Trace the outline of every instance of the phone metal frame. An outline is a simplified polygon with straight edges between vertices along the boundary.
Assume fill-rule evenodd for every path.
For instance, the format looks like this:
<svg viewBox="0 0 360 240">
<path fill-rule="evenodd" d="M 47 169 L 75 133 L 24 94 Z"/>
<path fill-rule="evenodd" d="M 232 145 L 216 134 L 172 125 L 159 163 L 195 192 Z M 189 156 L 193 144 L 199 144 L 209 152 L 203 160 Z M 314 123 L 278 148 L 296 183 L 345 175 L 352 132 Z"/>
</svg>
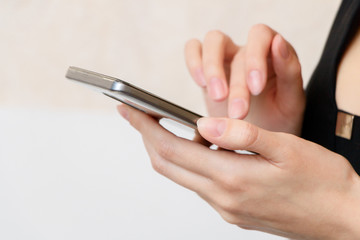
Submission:
<svg viewBox="0 0 360 240">
<path fill-rule="evenodd" d="M 128 83 L 128 82 L 112 77 L 76 67 L 70 66 L 66 74 L 66 78 L 85 84 L 90 87 L 91 87 L 107 96 L 117 100 L 134 108 L 142 111 L 156 118 L 169 118 L 194 129 L 197 129 L 197 120 L 202 117 L 202 116 L 170 102 L 142 89 Z"/>
</svg>

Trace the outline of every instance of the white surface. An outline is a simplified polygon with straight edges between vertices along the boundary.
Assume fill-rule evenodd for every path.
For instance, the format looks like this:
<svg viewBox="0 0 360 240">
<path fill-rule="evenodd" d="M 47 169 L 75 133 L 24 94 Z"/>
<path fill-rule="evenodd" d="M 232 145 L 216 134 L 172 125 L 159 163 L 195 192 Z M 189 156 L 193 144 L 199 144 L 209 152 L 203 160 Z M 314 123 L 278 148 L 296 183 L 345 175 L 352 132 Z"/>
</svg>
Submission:
<svg viewBox="0 0 360 240">
<path fill-rule="evenodd" d="M 281 239 L 281 238 L 257 232 L 241 230 L 224 222 L 219 215 L 195 194 L 171 182 L 153 171 L 149 159 L 140 143 L 141 138 L 114 110 L 113 114 L 104 115 L 81 112 L 63 112 L 34 109 L 13 109 L 1 108 L 0 114 L 0 239 L 12 240 L 19 239 L 33 240 L 82 239 L 156 239 L 160 240 L 177 239 L 206 239 L 210 240 L 227 239 Z"/>
</svg>

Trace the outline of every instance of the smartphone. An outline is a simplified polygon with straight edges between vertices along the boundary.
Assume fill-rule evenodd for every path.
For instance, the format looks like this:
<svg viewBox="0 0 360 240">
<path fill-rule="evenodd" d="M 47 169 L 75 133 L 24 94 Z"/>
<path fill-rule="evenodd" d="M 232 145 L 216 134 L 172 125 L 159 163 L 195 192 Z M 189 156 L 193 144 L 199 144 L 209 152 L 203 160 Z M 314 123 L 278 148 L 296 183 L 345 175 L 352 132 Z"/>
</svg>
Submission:
<svg viewBox="0 0 360 240">
<path fill-rule="evenodd" d="M 66 74 L 67 78 L 86 85 L 104 94 L 105 95 L 146 113 L 158 119 L 165 118 L 170 119 L 196 130 L 197 126 L 196 122 L 202 116 L 179 106 L 157 96 L 151 93 L 133 85 L 123 80 L 76 67 L 70 66 Z"/>
</svg>

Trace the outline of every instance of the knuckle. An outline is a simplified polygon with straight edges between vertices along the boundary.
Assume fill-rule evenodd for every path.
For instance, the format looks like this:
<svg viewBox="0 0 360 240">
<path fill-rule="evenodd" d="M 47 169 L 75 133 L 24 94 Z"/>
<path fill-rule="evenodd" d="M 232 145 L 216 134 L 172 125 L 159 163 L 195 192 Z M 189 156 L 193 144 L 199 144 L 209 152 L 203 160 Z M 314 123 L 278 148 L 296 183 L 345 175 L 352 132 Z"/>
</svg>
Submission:
<svg viewBox="0 0 360 240">
<path fill-rule="evenodd" d="M 246 67 L 250 69 L 253 68 L 258 68 L 257 66 L 261 65 L 261 59 L 252 52 L 248 51 L 246 55 L 247 55 L 246 58 Z"/>
<path fill-rule="evenodd" d="M 247 146 L 252 147 L 250 146 L 254 145 L 257 140 L 258 136 L 258 128 L 251 124 L 247 123 L 246 122 L 244 129 L 243 135 Z"/>
<path fill-rule="evenodd" d="M 272 31 L 272 29 L 268 26 L 265 24 L 260 23 L 253 25 L 250 30 L 250 34 L 257 33 L 268 33 Z"/>
<path fill-rule="evenodd" d="M 239 209 L 239 204 L 236 199 L 232 196 L 231 195 L 229 196 L 222 196 L 219 200 L 218 206 L 225 212 L 228 214 L 234 214 L 238 213 Z"/>
<path fill-rule="evenodd" d="M 293 147 L 295 146 L 293 145 L 294 141 L 294 136 L 290 134 L 284 133 L 278 132 L 280 133 L 276 133 L 279 137 L 279 138 L 283 140 L 281 143 L 282 147 L 279 149 L 278 155 L 279 153 L 284 159 L 288 159 L 288 160 L 296 158 L 296 157 L 298 154 L 298 149 Z M 289 160 L 288 162 L 290 162 Z"/>
<path fill-rule="evenodd" d="M 188 40 L 185 44 L 185 51 L 192 51 L 196 48 L 200 47 L 201 45 L 200 41 L 199 40 L 194 38 L 195 39 L 192 39 Z"/>
<path fill-rule="evenodd" d="M 244 61 L 245 59 L 245 53 L 244 49 L 242 49 L 238 51 L 234 56 L 234 59 L 233 57 L 234 62 L 242 63 L 246 62 Z"/>
<path fill-rule="evenodd" d="M 196 39 L 190 39 L 192 40 L 188 40 L 188 41 L 185 45 L 185 57 L 187 65 L 191 70 L 193 70 L 201 65 L 201 62 L 198 58 L 201 51 L 201 46 L 202 48 L 200 41 Z M 194 57 L 194 56 L 198 56 L 198 57 Z"/>
<path fill-rule="evenodd" d="M 248 48 L 246 50 L 245 56 L 245 60 L 244 60 L 246 68 L 249 69 L 253 68 L 257 68 L 263 64 L 263 61 L 264 59 L 256 53 L 257 52 L 252 50 Z"/>
<path fill-rule="evenodd" d="M 236 215 L 223 212 L 223 213 L 220 214 L 223 219 L 227 222 L 234 225 L 239 225 L 237 224 L 241 223 L 237 216 Z"/>
<path fill-rule="evenodd" d="M 219 76 L 223 73 L 221 73 L 222 66 L 216 61 L 213 58 L 212 60 L 208 60 L 204 61 L 204 70 L 206 75 L 210 77 L 215 76 L 221 77 Z"/>
<path fill-rule="evenodd" d="M 244 51 L 239 51 L 239 52 L 235 54 L 232 62 L 231 63 L 231 68 L 238 68 L 243 65 L 244 65 L 245 61 Z"/>
<path fill-rule="evenodd" d="M 226 40 L 226 35 L 222 32 L 218 30 L 212 30 L 208 32 L 205 36 L 205 41 L 212 40 L 210 41 L 222 42 Z"/>
<path fill-rule="evenodd" d="M 245 147 L 249 147 L 253 146 L 256 142 L 257 141 L 259 132 L 258 133 L 258 128 L 251 124 L 247 122 L 242 122 L 245 124 L 236 132 L 238 132 L 238 136 L 240 136 L 239 140 L 241 145 Z M 231 124 L 230 129 L 232 126 Z"/>
<path fill-rule="evenodd" d="M 151 164 L 154 170 L 159 173 L 163 175 L 165 174 L 165 169 L 166 169 L 164 160 L 162 159 L 158 156 L 150 156 L 151 162 Z"/>
<path fill-rule="evenodd" d="M 190 71 L 194 72 L 195 71 L 200 67 L 201 67 L 201 64 L 196 60 L 192 58 L 188 58 L 190 59 L 186 59 L 187 65 Z"/>
<path fill-rule="evenodd" d="M 229 174 L 227 175 L 222 177 L 220 181 L 221 186 L 226 190 L 231 192 L 234 191 L 240 190 L 241 180 L 237 175 L 233 174 Z"/>
<path fill-rule="evenodd" d="M 168 159 L 173 157 L 175 153 L 175 150 L 173 145 L 168 141 L 167 141 L 160 139 L 156 145 L 156 151 L 159 155 L 161 157 L 165 159 Z"/>
</svg>

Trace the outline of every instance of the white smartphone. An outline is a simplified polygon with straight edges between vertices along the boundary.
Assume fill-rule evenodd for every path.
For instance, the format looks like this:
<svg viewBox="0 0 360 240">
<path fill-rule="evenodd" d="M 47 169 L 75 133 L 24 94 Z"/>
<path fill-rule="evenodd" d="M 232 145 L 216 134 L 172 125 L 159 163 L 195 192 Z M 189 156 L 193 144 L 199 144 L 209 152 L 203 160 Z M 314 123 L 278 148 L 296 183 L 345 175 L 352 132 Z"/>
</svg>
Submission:
<svg viewBox="0 0 360 240">
<path fill-rule="evenodd" d="M 70 66 L 66 74 L 67 78 L 87 85 L 102 93 L 107 96 L 117 100 L 134 108 L 142 111 L 158 119 L 165 118 L 173 120 L 196 130 L 197 126 L 196 122 L 202 116 L 179 106 L 157 96 L 149 92 L 139 88 L 124 81 L 119 79 L 94 72 L 76 67 Z"/>
</svg>

